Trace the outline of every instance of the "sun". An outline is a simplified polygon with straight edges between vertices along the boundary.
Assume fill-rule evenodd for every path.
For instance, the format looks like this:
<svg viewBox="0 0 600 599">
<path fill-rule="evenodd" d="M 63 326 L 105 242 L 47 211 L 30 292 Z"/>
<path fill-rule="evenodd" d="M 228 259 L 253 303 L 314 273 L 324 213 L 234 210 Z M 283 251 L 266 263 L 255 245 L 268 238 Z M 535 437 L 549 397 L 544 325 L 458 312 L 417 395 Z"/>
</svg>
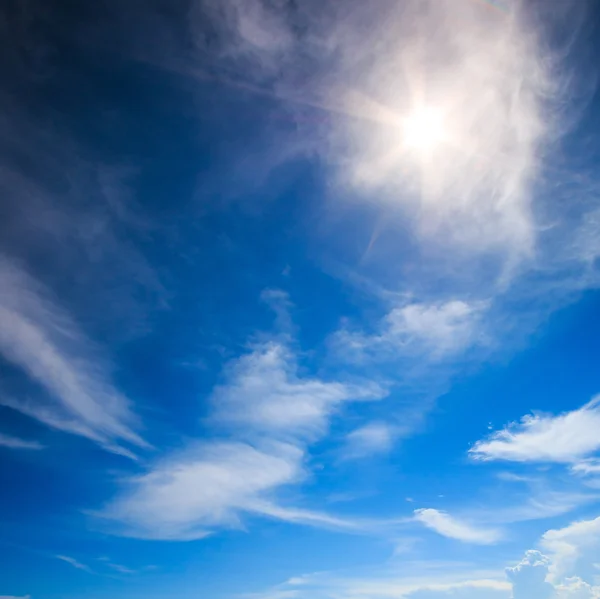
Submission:
<svg viewBox="0 0 600 599">
<path fill-rule="evenodd" d="M 403 135 L 404 143 L 407 149 L 425 155 L 430 154 L 436 150 L 445 141 L 446 135 L 443 116 L 440 110 L 430 107 L 424 106 L 416 109 L 403 121 Z"/>
</svg>

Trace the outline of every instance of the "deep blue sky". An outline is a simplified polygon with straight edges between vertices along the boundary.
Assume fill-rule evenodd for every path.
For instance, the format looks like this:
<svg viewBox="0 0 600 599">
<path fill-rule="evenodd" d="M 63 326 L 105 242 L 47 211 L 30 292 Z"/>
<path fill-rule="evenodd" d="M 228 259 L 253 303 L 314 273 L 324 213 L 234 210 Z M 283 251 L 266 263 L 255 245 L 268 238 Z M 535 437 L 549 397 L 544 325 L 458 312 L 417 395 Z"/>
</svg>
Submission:
<svg viewBox="0 0 600 599">
<path fill-rule="evenodd" d="M 177 598 L 336 599 L 597 599 L 600 595 L 600 376 L 600 215 L 597 5 L 579 0 L 552 3 L 505 0 L 314 1 L 210 0 L 75 3 L 7 2 L 0 14 L 0 599 L 155 599 Z"/>
</svg>

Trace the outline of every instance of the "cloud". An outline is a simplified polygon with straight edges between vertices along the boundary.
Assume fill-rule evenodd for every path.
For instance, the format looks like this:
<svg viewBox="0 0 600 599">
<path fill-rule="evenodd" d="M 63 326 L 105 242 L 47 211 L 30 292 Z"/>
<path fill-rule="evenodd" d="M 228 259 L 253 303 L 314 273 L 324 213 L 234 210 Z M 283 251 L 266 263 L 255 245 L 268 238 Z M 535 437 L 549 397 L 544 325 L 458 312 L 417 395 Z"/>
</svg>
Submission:
<svg viewBox="0 0 600 599">
<path fill-rule="evenodd" d="M 537 599 L 551 599 L 554 595 L 554 587 L 546 579 L 549 570 L 550 560 L 538 551 L 531 550 L 526 552 L 524 559 L 514 567 L 510 567 L 506 569 L 507 578 L 511 581 L 513 588 L 513 599 L 529 599 L 533 597 Z"/>
<path fill-rule="evenodd" d="M 13 436 L 5 435 L 0 433 L 0 446 L 17 449 L 26 449 L 39 450 L 44 448 L 44 445 L 36 441 L 24 440 Z"/>
<path fill-rule="evenodd" d="M 497 543 L 501 538 L 501 534 L 498 530 L 486 528 L 479 528 L 455 518 L 444 512 L 434 509 L 419 509 L 414 512 L 416 520 L 432 530 L 443 536 L 465 542 L 485 545 Z"/>
<path fill-rule="evenodd" d="M 379 360 L 391 359 L 396 360 L 403 358 L 426 359 L 435 361 L 453 356 L 483 341 L 483 335 L 481 319 L 486 307 L 485 303 L 450 300 L 441 302 L 422 303 L 414 302 L 391 309 L 380 322 L 377 333 L 369 335 L 344 329 L 337 333 L 334 342 L 339 353 L 348 358 L 363 361 L 368 358 Z"/>
<path fill-rule="evenodd" d="M 108 561 L 107 566 L 112 569 L 119 573 L 124 574 L 135 574 L 136 572 L 137 571 L 127 567 L 120 564 L 118 564 L 109 562 Z"/>
<path fill-rule="evenodd" d="M 31 597 L 30 595 L 20 596 L 6 595 L 2 595 L 1 597 L 0 595 L 0 599 L 31 599 Z"/>
<path fill-rule="evenodd" d="M 378 400 L 386 394 L 378 385 L 331 382 L 299 374 L 296 355 L 282 341 L 270 340 L 256 345 L 252 351 L 230 362 L 225 369 L 225 381 L 214 389 L 209 402 L 213 410 L 207 421 L 232 436 L 229 440 L 196 442 L 181 450 L 172 452 L 150 466 L 145 474 L 126 480 L 124 491 L 94 515 L 103 518 L 117 534 L 144 538 L 188 540 L 205 537 L 220 528 L 241 528 L 245 516 L 262 516 L 294 523 L 333 528 L 356 529 L 357 523 L 319 512 L 282 504 L 277 495 L 283 488 L 301 483 L 308 475 L 305 466 L 307 444 L 325 433 L 331 418 L 345 402 Z"/>
<path fill-rule="evenodd" d="M 508 505 L 503 497 L 500 505 L 476 513 L 478 519 L 488 522 L 502 524 L 522 522 L 556 517 L 573 511 L 587 504 L 594 504 L 598 499 L 598 495 L 573 491 L 557 491 L 542 485 L 537 485 L 531 493 L 531 489 L 522 503 L 514 505 Z"/>
<path fill-rule="evenodd" d="M 189 540 L 205 537 L 216 528 L 241 528 L 243 515 L 261 515 L 293 522 L 335 525 L 335 520 L 307 511 L 283 508 L 275 503 L 276 491 L 287 485 L 296 484 L 306 478 L 302 450 L 289 444 L 275 442 L 262 448 L 235 442 L 198 443 L 177 454 L 164 458 L 147 473 L 127 481 L 127 490 L 95 515 L 118 522 L 124 535 L 144 538 Z"/>
<path fill-rule="evenodd" d="M 119 448 L 120 441 L 146 448 L 146 443 L 133 429 L 136 419 L 130 408 L 130 402 L 111 383 L 107 366 L 98 357 L 98 350 L 83 335 L 69 316 L 56 305 L 45 288 L 7 258 L 0 256 L 0 352 L 6 361 L 19 368 L 39 387 L 44 390 L 51 401 L 46 403 L 14 400 L 6 397 L 0 399 L 1 404 L 20 411 L 51 427 L 89 438 L 110 451 L 129 453 L 126 449 Z"/>
<path fill-rule="evenodd" d="M 464 571 L 464 564 L 451 562 L 437 563 L 433 561 L 425 565 L 421 562 L 407 562 L 405 565 L 407 573 L 403 576 L 397 572 L 398 566 L 392 572 L 386 571 L 377 575 L 360 577 L 331 573 L 319 573 L 312 575 L 294 577 L 266 592 L 249 595 L 257 599 L 276 599 L 280 597 L 313 597 L 317 599 L 334 599 L 338 597 L 355 597 L 361 599 L 379 598 L 384 599 L 442 599 L 446 597 L 461 599 L 509 599 L 511 584 L 500 578 L 493 578 L 488 571 Z"/>
<path fill-rule="evenodd" d="M 558 585 L 556 588 L 558 599 L 597 599 L 600 595 L 600 588 L 594 587 L 577 577 L 571 577 L 573 578 L 566 579 L 563 584 Z"/>
<path fill-rule="evenodd" d="M 523 417 L 520 423 L 512 424 L 500 431 L 496 432 L 487 439 L 477 442 L 469 453 L 474 459 L 487 461 L 492 460 L 499 460 L 519 462 L 543 462 L 574 463 L 597 451 L 600 447 L 600 439 L 597 433 L 600 422 L 600 398 L 596 397 L 579 409 L 555 416 L 549 415 L 530 415 Z"/>
<path fill-rule="evenodd" d="M 247 432 L 271 435 L 277 437 L 311 439 L 324 434 L 330 417 L 346 403 L 352 401 L 371 401 L 380 399 L 386 395 L 386 391 L 375 383 L 361 384 L 352 384 L 336 382 L 327 382 L 317 378 L 299 377 L 295 357 L 287 346 L 275 341 L 261 344 L 250 353 L 232 362 L 227 369 L 226 383 L 215 388 L 210 399 L 214 408 L 213 421 L 236 429 L 243 434 Z"/>
<path fill-rule="evenodd" d="M 586 475 L 591 475 L 600 473 L 600 460 L 592 458 L 593 459 L 586 459 L 578 462 L 572 465 L 571 471 L 577 474 Z"/>
<path fill-rule="evenodd" d="M 381 11 L 377 28 L 361 26 L 366 16 L 359 10 L 331 35 L 338 40 L 337 52 L 342 56 L 342 81 L 331 92 L 340 104 L 364 118 L 340 122 L 338 134 L 348 150 L 348 161 L 343 163 L 348 183 L 392 205 L 404 206 L 416 221 L 418 234 L 432 244 L 459 244 L 477 252 L 499 249 L 507 253 L 530 253 L 535 235 L 531 204 L 531 184 L 543 161 L 542 144 L 553 138 L 562 90 L 560 75 L 547 58 L 548 49 L 525 16 L 520 2 L 504 3 L 505 9 L 492 17 L 477 3 L 461 2 L 458 12 L 454 2 L 436 2 L 435 10 L 419 11 L 416 3 L 407 3 L 399 10 Z M 446 140 L 427 155 L 416 154 L 404 144 L 402 123 L 412 112 L 430 108 L 441 115 Z M 353 75 L 361 84 L 353 83 Z"/>
<path fill-rule="evenodd" d="M 543 534 L 540 544 L 551 556 L 553 564 L 552 574 L 554 579 L 558 580 L 566 576 L 580 576 L 587 580 L 592 579 L 596 574 L 595 564 L 600 556 L 600 517 L 594 519 L 577 521 L 563 528 L 550 530 Z"/>
<path fill-rule="evenodd" d="M 318 599 L 334 599 L 339 597 L 416 599 L 442 599 L 449 597 L 460 599 L 599 599 L 600 587 L 594 586 L 580 576 L 569 576 L 554 580 L 552 576 L 553 560 L 537 550 L 529 550 L 517 564 L 504 569 L 505 578 L 501 578 L 501 571 L 468 569 L 472 565 L 459 562 L 449 561 L 406 562 L 402 564 L 395 564 L 393 571 L 385 570 L 376 574 L 361 577 L 338 575 L 331 573 L 318 573 L 313 575 L 294 577 L 266 592 L 249 595 L 257 599 L 275 599 L 279 597 L 314 597 Z M 405 568 L 406 574 L 397 573 L 400 568 Z"/>
<path fill-rule="evenodd" d="M 343 453 L 344 459 L 355 459 L 379 454 L 386 453 L 392 448 L 395 436 L 397 431 L 394 427 L 384 422 L 370 422 L 356 429 L 347 435 Z"/>
<path fill-rule="evenodd" d="M 526 551 L 524 559 L 515 567 L 510 567 L 506 569 L 507 578 L 511 581 L 513 588 L 513 599 L 529 599 L 533 597 L 537 599 L 595 599 L 600 597 L 600 587 L 594 587 L 578 576 L 566 577 L 556 582 L 552 583 L 552 572 L 556 565 L 554 560 L 535 550 Z"/>
<path fill-rule="evenodd" d="M 56 559 L 60 560 L 69 564 L 76 569 L 84 571 L 92 574 L 92 570 L 87 565 L 83 564 L 74 558 L 68 556 L 60 555 L 55 555 Z"/>
</svg>

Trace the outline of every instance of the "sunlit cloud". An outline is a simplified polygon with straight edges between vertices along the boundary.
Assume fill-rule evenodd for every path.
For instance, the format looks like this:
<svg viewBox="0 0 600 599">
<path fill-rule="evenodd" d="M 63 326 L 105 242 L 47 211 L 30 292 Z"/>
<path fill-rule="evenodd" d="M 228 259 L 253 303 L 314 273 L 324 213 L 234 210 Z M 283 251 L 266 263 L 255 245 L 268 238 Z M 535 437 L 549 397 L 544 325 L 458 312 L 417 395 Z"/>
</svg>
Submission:
<svg viewBox="0 0 600 599">
<path fill-rule="evenodd" d="M 296 524 L 353 531 L 363 527 L 357 522 L 283 502 L 280 496 L 285 487 L 297 486 L 308 478 L 307 459 L 308 445 L 326 433 L 331 420 L 346 402 L 380 400 L 387 394 L 380 386 L 370 383 L 352 384 L 299 375 L 297 356 L 283 341 L 271 339 L 256 345 L 253 350 L 231 361 L 224 370 L 224 382 L 215 388 L 211 397 L 212 412 L 207 422 L 231 437 L 228 441 L 194 441 L 182 449 L 172 451 L 147 466 L 144 474 L 126 479 L 118 495 L 93 515 L 105 522 L 108 530 L 120 535 L 168 540 L 186 540 L 202 538 L 222 528 L 243 528 L 245 520 L 251 517 L 270 518 Z"/>
<path fill-rule="evenodd" d="M 501 460 L 519 462 L 553 462 L 569 464 L 581 461 L 582 465 L 577 468 L 586 471 L 584 459 L 599 450 L 600 442 L 597 432 L 600 422 L 600 398 L 595 398 L 581 408 L 555 416 L 542 414 L 524 416 L 519 423 L 515 423 L 493 434 L 487 439 L 477 442 L 469 452 L 472 457 L 479 460 Z"/>
<path fill-rule="evenodd" d="M 502 537 L 501 532 L 495 529 L 477 526 L 471 524 L 456 518 L 444 512 L 434 509 L 420 509 L 415 511 L 415 519 L 437 533 L 443 536 L 465 542 L 485 545 L 497 543 Z"/>
<path fill-rule="evenodd" d="M 213 420 L 217 423 L 237 428 L 240 433 L 258 432 L 276 437 L 313 437 L 324 433 L 330 417 L 341 409 L 344 403 L 352 401 L 372 401 L 382 399 L 388 393 L 376 383 L 351 384 L 334 381 L 330 382 L 310 377 L 302 378 L 298 376 L 295 356 L 288 347 L 274 341 L 260 345 L 252 352 L 229 364 L 226 384 L 214 389 L 211 400 L 214 406 Z"/>
<path fill-rule="evenodd" d="M 383 360 L 416 359 L 434 362 L 447 358 L 455 358 L 462 352 L 476 345 L 482 345 L 486 343 L 483 319 L 487 305 L 483 302 L 466 302 L 459 299 L 439 302 L 414 302 L 392 308 L 379 322 L 376 332 L 369 334 L 353 330 L 348 327 L 341 329 L 333 338 L 334 347 L 344 358 L 361 362 L 368 360 Z"/>
</svg>

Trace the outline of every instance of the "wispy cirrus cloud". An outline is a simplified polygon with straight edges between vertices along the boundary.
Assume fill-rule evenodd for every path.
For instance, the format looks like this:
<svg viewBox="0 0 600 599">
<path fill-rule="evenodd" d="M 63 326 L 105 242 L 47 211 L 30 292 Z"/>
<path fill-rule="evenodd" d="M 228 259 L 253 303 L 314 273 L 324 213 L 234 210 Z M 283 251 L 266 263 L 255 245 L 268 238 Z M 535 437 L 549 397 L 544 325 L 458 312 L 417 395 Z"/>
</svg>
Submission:
<svg viewBox="0 0 600 599">
<path fill-rule="evenodd" d="M 72 557 L 63 555 L 56 555 L 55 558 L 66 563 L 70 565 L 76 569 L 84 571 L 92 574 L 92 569 L 88 566 L 82 563 L 76 559 Z"/>
<path fill-rule="evenodd" d="M 465 542 L 485 545 L 497 543 L 502 537 L 500 530 L 484 527 L 479 527 L 453 517 L 445 512 L 434 509 L 420 509 L 415 511 L 414 517 L 416 521 L 420 522 L 428 528 L 443 536 Z"/>
<path fill-rule="evenodd" d="M 279 487 L 299 482 L 305 475 L 302 466 L 302 452 L 294 446 L 281 444 L 274 445 L 271 450 L 259 449 L 245 443 L 203 443 L 163 459 L 147 473 L 129 480 L 123 494 L 107 505 L 99 514 L 103 518 L 117 522 L 125 535 L 147 538 L 188 540 L 205 537 L 218 527 L 241 527 L 241 515 L 253 512 L 261 514 L 263 505 L 269 504 L 269 496 Z"/>
<path fill-rule="evenodd" d="M 127 449 L 119 447 L 121 442 L 147 448 L 146 443 L 133 428 L 138 424 L 129 401 L 112 383 L 108 366 L 99 356 L 99 352 L 78 328 L 69 315 L 59 308 L 51 298 L 49 291 L 9 259 L 0 256 L 0 353 L 6 361 L 22 371 L 34 383 L 46 393 L 41 401 L 17 400 L 4 396 L 0 400 L 0 404 L 19 411 L 51 427 L 91 439 L 110 451 L 131 455 Z"/>
<path fill-rule="evenodd" d="M 212 420 L 227 427 L 232 427 L 242 434 L 264 434 L 275 437 L 312 438 L 323 434 L 331 417 L 347 402 L 380 400 L 388 393 L 385 389 L 373 382 L 354 384 L 298 376 L 296 358 L 288 346 L 276 341 L 260 344 L 254 351 L 239 358 L 228 366 L 227 382 L 215 388 L 211 397 L 213 408 Z"/>
<path fill-rule="evenodd" d="M 37 441 L 27 440 L 12 436 L 0 433 L 0 446 L 15 449 L 20 449 L 39 450 L 44 448 L 44 445 Z"/>
<path fill-rule="evenodd" d="M 346 437 L 344 446 L 342 452 L 343 459 L 357 459 L 387 453 L 392 447 L 396 437 L 400 432 L 398 428 L 385 422 L 375 421 L 366 423 L 366 424 L 350 432 Z"/>
<path fill-rule="evenodd" d="M 242 528 L 245 517 L 267 517 L 294 523 L 331 528 L 354 529 L 358 526 L 349 520 L 282 502 L 280 496 L 283 489 L 301 483 L 309 476 L 306 461 L 308 444 L 326 433 L 329 422 L 345 402 L 381 399 L 386 393 L 379 385 L 337 382 L 300 374 L 296 354 L 282 340 L 270 339 L 257 344 L 251 351 L 230 362 L 224 370 L 224 382 L 215 388 L 211 398 L 212 414 L 207 421 L 220 432 L 228 434 L 229 439 L 197 441 L 182 450 L 169 453 L 149 467 L 146 473 L 126 480 L 121 493 L 96 513 L 117 534 L 145 538 L 186 540 L 204 537 L 221 528 Z"/>
<path fill-rule="evenodd" d="M 455 358 L 457 354 L 483 342 L 484 336 L 482 319 L 486 306 L 484 302 L 467 302 L 460 299 L 436 302 L 414 302 L 392 308 L 380 321 L 377 332 L 370 334 L 344 329 L 340 330 L 333 338 L 334 347 L 342 357 L 360 362 L 367 360 L 381 361 L 386 360 L 397 361 L 403 359 L 437 361 L 447 358 Z"/>
<path fill-rule="evenodd" d="M 567 464 L 573 464 L 597 452 L 600 447 L 600 441 L 597 432 L 600 422 L 600 398 L 596 397 L 579 409 L 554 416 L 542 414 L 524 416 L 520 422 L 512 424 L 493 434 L 488 438 L 477 442 L 469 451 L 472 458 L 485 461 L 496 460 L 519 462 L 553 462 Z M 584 465 L 579 468 L 585 470 Z"/>
</svg>

